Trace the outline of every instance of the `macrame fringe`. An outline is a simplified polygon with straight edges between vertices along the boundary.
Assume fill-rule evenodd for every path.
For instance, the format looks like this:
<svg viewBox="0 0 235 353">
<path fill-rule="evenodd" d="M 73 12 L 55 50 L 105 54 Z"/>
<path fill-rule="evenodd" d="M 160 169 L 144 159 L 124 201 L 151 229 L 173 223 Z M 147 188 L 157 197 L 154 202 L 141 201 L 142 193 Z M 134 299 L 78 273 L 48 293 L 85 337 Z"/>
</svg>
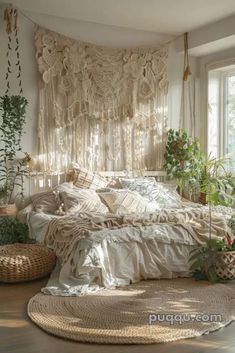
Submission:
<svg viewBox="0 0 235 353">
<path fill-rule="evenodd" d="M 168 46 L 144 49 L 114 49 L 97 46 L 71 39 L 54 32 L 38 27 L 35 33 L 36 55 L 41 75 L 39 85 L 40 94 L 39 133 L 39 152 L 42 168 L 48 170 L 57 170 L 66 169 L 71 162 L 79 162 L 82 166 L 95 170 L 126 170 L 147 169 L 152 170 L 161 169 L 164 163 L 164 151 L 166 139 L 166 119 L 167 111 L 166 107 L 168 82 L 167 73 Z"/>
</svg>

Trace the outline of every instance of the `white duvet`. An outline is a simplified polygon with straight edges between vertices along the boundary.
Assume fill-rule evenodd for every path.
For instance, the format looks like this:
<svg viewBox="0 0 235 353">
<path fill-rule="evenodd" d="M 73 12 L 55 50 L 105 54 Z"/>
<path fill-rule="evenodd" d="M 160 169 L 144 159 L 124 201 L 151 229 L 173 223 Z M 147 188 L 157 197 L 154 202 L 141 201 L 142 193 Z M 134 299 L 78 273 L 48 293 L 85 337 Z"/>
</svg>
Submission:
<svg viewBox="0 0 235 353">
<path fill-rule="evenodd" d="M 70 256 L 66 260 L 59 253 L 57 264 L 46 287 L 41 290 L 47 294 L 67 296 L 84 294 L 103 288 L 110 288 L 124 286 L 145 279 L 153 279 L 183 277 L 190 276 L 189 266 L 189 257 L 191 250 L 198 246 L 198 240 L 185 224 L 180 221 L 176 223 L 160 223 L 133 227 L 128 225 L 116 229 L 86 230 L 86 236 L 79 238 L 75 237 L 76 241 L 71 246 Z M 42 242 L 52 223 L 60 224 L 57 234 L 57 241 L 62 244 L 66 235 L 63 231 L 68 228 L 68 219 L 62 217 L 40 213 L 32 212 L 27 216 L 31 234 L 38 242 Z M 215 210 L 215 214 L 220 222 L 218 223 L 219 235 L 228 231 L 226 225 L 228 219 L 235 210 L 224 208 Z M 200 228 L 206 237 L 209 233 L 208 222 L 201 229 L 200 224 L 190 223 L 200 234 Z M 70 229 L 70 235 L 73 239 L 74 227 L 79 224 L 76 218 L 72 218 L 74 224 Z M 78 228 L 83 229 L 80 222 Z M 51 222 L 55 218 L 60 220 Z M 178 214 L 175 210 L 173 214 Z"/>
<path fill-rule="evenodd" d="M 179 232 L 179 227 L 166 224 L 156 224 L 158 225 L 144 226 L 138 228 L 128 227 L 110 230 L 106 229 L 99 231 L 91 232 L 89 236 L 79 241 L 73 255 L 73 260 L 76 265 L 75 270 L 71 271 L 70 260 L 61 267 L 61 259 L 58 259 L 57 265 L 53 272 L 47 286 L 41 290 L 47 294 L 68 296 L 81 294 L 96 290 L 102 287 L 108 288 L 124 286 L 130 283 L 137 282 L 142 279 L 152 279 L 182 277 L 189 276 L 189 256 L 190 252 L 197 244 L 190 234 L 185 230 L 182 238 L 182 228 Z M 42 243 L 49 223 L 55 216 L 42 213 L 36 213 L 32 212 L 29 216 L 29 223 L 32 237 Z"/>
</svg>

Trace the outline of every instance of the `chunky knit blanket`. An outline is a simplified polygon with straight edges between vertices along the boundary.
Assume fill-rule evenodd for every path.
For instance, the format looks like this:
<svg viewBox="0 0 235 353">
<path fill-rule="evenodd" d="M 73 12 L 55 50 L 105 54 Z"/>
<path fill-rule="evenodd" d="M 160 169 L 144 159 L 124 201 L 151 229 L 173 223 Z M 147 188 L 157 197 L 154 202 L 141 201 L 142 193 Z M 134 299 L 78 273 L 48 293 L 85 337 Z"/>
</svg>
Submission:
<svg viewBox="0 0 235 353">
<path fill-rule="evenodd" d="M 228 239 L 233 237 L 231 230 L 227 224 L 228 219 L 233 211 L 229 209 L 225 212 L 226 208 L 222 210 L 218 208 L 214 208 L 210 214 L 208 207 L 192 208 L 188 208 L 176 210 L 171 209 L 165 210 L 150 214 L 134 214 L 123 216 L 110 214 L 106 215 L 94 214 L 79 214 L 70 216 L 66 216 L 50 221 L 45 238 L 46 245 L 52 247 L 62 262 L 66 262 L 73 252 L 77 244 L 82 238 L 89 237 L 91 233 L 105 229 L 109 230 L 127 227 L 141 227 L 156 224 L 166 223 L 173 226 L 177 225 L 177 231 L 182 233 L 182 239 L 184 230 L 187 230 L 198 244 L 202 244 L 211 237 L 221 239 Z"/>
</svg>

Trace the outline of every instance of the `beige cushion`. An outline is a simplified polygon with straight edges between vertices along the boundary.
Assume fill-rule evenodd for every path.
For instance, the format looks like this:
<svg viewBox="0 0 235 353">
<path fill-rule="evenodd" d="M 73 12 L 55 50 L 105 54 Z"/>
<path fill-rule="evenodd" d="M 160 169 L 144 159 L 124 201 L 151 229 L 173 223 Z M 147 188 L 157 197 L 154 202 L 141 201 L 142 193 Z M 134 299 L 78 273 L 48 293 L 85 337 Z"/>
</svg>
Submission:
<svg viewBox="0 0 235 353">
<path fill-rule="evenodd" d="M 59 192 L 55 190 L 50 190 L 52 191 L 49 191 L 38 193 L 32 196 L 31 197 L 32 202 L 34 210 L 37 212 L 51 213 L 54 214 L 58 211 L 59 208 L 61 203 L 59 196 Z"/>
<path fill-rule="evenodd" d="M 74 171 L 73 182 L 76 187 L 81 188 L 91 189 L 95 190 L 101 188 L 106 187 L 108 183 L 108 181 L 103 177 L 97 173 L 89 171 L 88 170 L 77 165 L 74 165 Z"/>
<path fill-rule="evenodd" d="M 91 213 L 108 213 L 109 211 L 105 204 L 102 203 L 98 195 L 94 190 L 88 189 L 81 189 L 75 188 L 70 191 L 71 192 L 65 191 L 63 191 L 60 193 L 63 204 L 63 205 L 65 212 L 70 214 L 80 212 Z"/>
<path fill-rule="evenodd" d="M 31 203 L 24 208 L 17 212 L 17 216 L 16 216 L 18 220 L 22 223 L 27 224 L 27 217 L 30 212 L 33 211 L 33 204 Z"/>
<path fill-rule="evenodd" d="M 33 205 L 33 209 L 37 212 L 51 213 L 54 214 L 63 214 L 62 206 L 62 202 L 60 197 L 60 193 L 63 191 L 68 191 L 72 190 L 74 186 L 72 182 L 65 182 L 58 186 L 52 190 L 47 191 L 35 194 L 36 195 L 31 196 L 31 201 Z"/>
<path fill-rule="evenodd" d="M 136 192 L 128 190 L 123 189 L 117 190 L 110 190 L 112 189 L 103 192 L 100 192 L 99 195 L 102 201 L 106 204 L 109 209 L 111 213 L 119 214 L 123 214 L 136 213 L 146 212 L 147 206 L 147 204 L 143 198 Z"/>
</svg>

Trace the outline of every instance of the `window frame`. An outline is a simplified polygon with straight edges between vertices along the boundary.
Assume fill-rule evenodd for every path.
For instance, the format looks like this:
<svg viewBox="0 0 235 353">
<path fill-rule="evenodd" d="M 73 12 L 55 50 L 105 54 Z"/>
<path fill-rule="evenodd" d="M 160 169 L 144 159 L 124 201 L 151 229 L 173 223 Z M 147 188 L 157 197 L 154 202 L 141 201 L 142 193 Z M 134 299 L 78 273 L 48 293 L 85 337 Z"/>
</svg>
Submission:
<svg viewBox="0 0 235 353">
<path fill-rule="evenodd" d="M 217 153 L 219 158 L 224 157 L 228 154 L 228 131 L 227 127 L 228 117 L 228 78 L 235 75 L 234 60 L 233 63 L 228 64 L 225 66 L 221 66 L 208 69 L 207 90 L 207 105 L 209 108 L 209 81 L 210 83 L 209 75 L 210 71 L 218 71 L 219 94 L 218 105 L 219 116 L 218 127 L 220 132 L 218 138 L 218 145 Z M 209 112 L 207 109 L 207 150 L 209 155 Z M 235 168 L 230 171 L 235 175 Z"/>
</svg>

